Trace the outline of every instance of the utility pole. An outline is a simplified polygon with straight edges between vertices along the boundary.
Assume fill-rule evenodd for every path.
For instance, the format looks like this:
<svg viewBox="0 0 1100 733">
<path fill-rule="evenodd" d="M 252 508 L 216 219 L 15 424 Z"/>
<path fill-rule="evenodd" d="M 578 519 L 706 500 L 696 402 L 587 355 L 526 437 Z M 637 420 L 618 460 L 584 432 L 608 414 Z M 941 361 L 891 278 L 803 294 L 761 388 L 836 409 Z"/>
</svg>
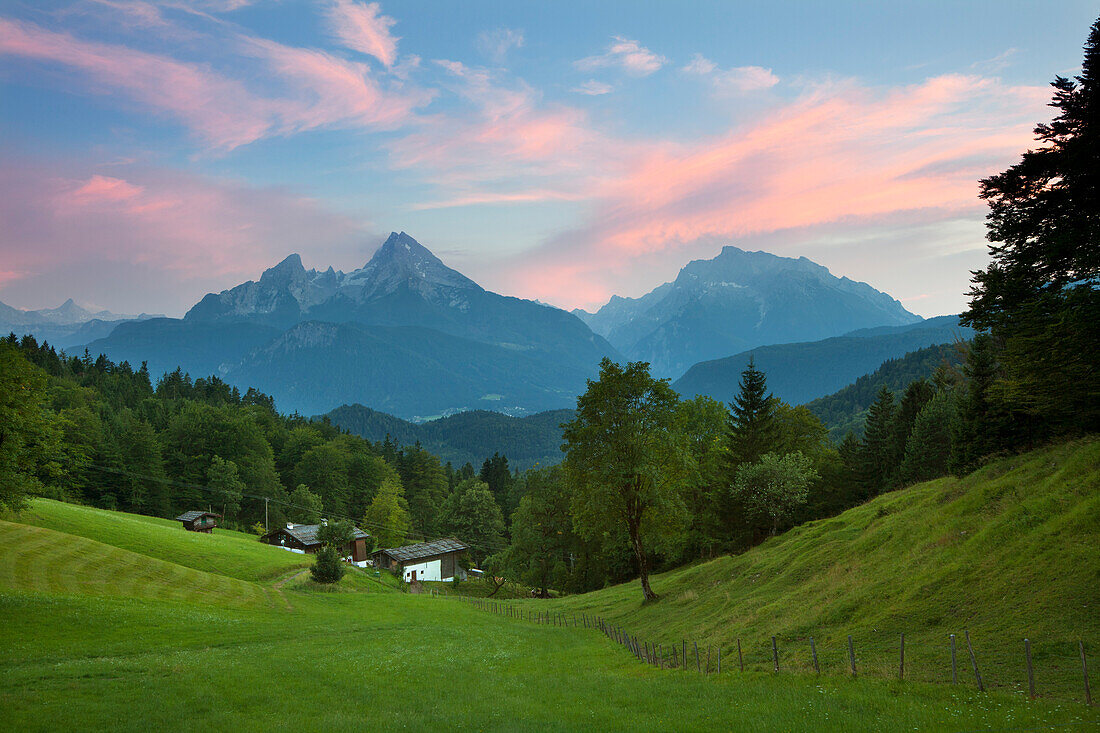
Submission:
<svg viewBox="0 0 1100 733">
<path fill-rule="evenodd" d="M 268 507 L 269 497 L 264 497 L 265 503 L 265 532 L 269 531 L 268 522 Z"/>
</svg>

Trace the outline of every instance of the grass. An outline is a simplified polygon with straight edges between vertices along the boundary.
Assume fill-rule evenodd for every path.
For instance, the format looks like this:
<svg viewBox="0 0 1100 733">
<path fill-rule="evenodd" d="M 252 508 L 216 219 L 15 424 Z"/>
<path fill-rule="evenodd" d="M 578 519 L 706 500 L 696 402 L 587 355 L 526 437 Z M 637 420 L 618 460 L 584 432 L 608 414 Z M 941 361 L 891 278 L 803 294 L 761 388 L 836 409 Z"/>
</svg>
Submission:
<svg viewBox="0 0 1100 733">
<path fill-rule="evenodd" d="M 470 602 L 401 593 L 383 578 L 352 569 L 336 590 L 318 588 L 299 567 L 272 568 L 270 557 L 225 544 L 232 561 L 209 558 L 209 545 L 177 541 L 183 531 L 170 523 L 119 516 L 115 523 L 91 510 L 73 512 L 75 534 L 36 525 L 62 516 L 66 508 L 34 503 L 33 523 L 0 522 L 0 704 L 6 729 L 147 730 L 233 725 L 238 730 L 309 729 L 637 730 L 965 730 L 1100 726 L 1100 710 L 1052 700 L 1028 701 L 1017 695 L 911 681 L 749 672 L 707 677 L 645 666 L 595 631 L 532 624 L 476 610 Z M 703 565 L 680 572 L 695 576 L 694 599 L 681 584 L 682 602 L 672 592 L 678 573 L 657 579 L 666 600 L 641 610 L 626 586 L 594 594 L 588 599 L 640 623 L 642 614 L 662 612 L 665 624 L 723 625 L 717 614 L 762 614 L 781 607 L 777 590 L 761 591 L 784 573 L 763 559 L 752 566 L 760 573 L 742 611 L 710 599 L 726 595 Z M 845 541 L 852 542 L 903 509 L 873 519 Z M 569 609 L 585 599 L 574 598 L 522 606 Z M 810 574 L 802 607 L 822 600 Z M 917 601 L 888 600 L 882 618 Z M 143 544 L 162 556 L 170 546 L 171 561 L 132 549 Z M 873 547 L 862 546 L 864 566 L 875 563 Z M 1062 513 L 1074 514 L 1078 502 L 1065 500 Z M 1080 446 L 1050 457 L 1068 461 Z M 799 538 L 792 536 L 770 544 L 781 547 Z M 874 603 L 870 588 L 857 602 Z M 987 513 L 994 519 L 1005 512 L 993 506 Z"/>
<path fill-rule="evenodd" d="M 905 633 L 906 678 L 950 683 L 949 633 L 958 634 L 959 677 L 965 685 L 973 682 L 962 632 L 969 630 L 985 685 L 1018 692 L 1026 690 L 1023 638 L 1030 637 L 1039 695 L 1062 699 L 1084 699 L 1078 641 L 1084 640 L 1092 669 L 1100 669 L 1100 440 L 1090 438 L 999 461 L 963 479 L 947 478 L 892 492 L 834 518 L 809 523 L 746 552 L 651 577 L 660 601 L 643 606 L 638 582 L 554 601 L 525 603 L 525 607 L 602 616 L 655 643 L 680 646 L 683 640 L 720 650 L 727 670 L 734 666 L 740 638 L 748 669 L 767 670 L 773 668 L 771 636 L 776 635 L 783 670 L 812 671 L 809 638 L 813 636 L 824 672 L 845 675 L 848 666 L 846 637 L 853 634 L 858 668 L 862 674 L 898 677 L 900 634 Z"/>
<path fill-rule="evenodd" d="M 21 523 L 52 529 L 102 542 L 137 553 L 187 566 L 195 569 L 250 581 L 266 580 L 280 576 L 293 569 L 307 567 L 313 562 L 310 558 L 259 542 L 256 536 L 218 527 L 210 534 L 186 531 L 180 522 L 141 515 L 110 511 L 45 499 L 35 499 L 28 510 L 23 511 L 16 519 Z"/>
</svg>

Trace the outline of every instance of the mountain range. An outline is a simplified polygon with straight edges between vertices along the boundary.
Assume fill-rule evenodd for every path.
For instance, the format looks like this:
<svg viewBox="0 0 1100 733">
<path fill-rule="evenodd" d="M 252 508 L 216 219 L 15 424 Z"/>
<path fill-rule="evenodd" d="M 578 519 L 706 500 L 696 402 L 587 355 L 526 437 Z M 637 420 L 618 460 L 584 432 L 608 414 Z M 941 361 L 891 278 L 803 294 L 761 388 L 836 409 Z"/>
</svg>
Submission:
<svg viewBox="0 0 1100 733">
<path fill-rule="evenodd" d="M 106 310 L 92 311 L 78 305 L 70 298 L 58 307 L 35 310 L 24 310 L 15 308 L 0 302 L 0 334 L 33 335 L 38 341 L 46 341 L 60 348 L 66 348 L 108 335 L 121 321 L 142 320 L 154 317 L 144 313 L 137 315 L 116 314 Z"/>
<path fill-rule="evenodd" d="M 108 334 L 86 341 L 88 351 L 135 364 L 145 361 L 154 375 L 180 368 L 196 377 L 214 374 L 239 387 L 254 387 L 272 395 L 281 411 L 320 415 L 339 405 L 360 403 L 407 420 L 421 421 L 471 410 L 488 410 L 515 416 L 572 407 L 605 356 L 617 361 L 647 359 L 659 377 L 685 374 L 678 386 L 718 396 L 729 391 L 729 375 L 716 375 L 712 385 L 696 387 L 696 375 L 714 372 L 712 367 L 690 369 L 698 360 L 794 341 L 835 337 L 863 327 L 904 328 L 922 322 L 892 298 L 866 284 L 833 276 L 827 269 L 804 258 L 794 259 L 726 247 L 714 259 L 689 262 L 674 280 L 637 299 L 615 297 L 596 313 L 568 312 L 545 304 L 490 292 L 447 265 L 408 234 L 392 233 L 363 267 L 352 271 L 306 269 L 299 255 L 292 254 L 254 280 L 202 298 L 183 317 L 120 321 Z M 891 349 L 869 350 L 866 369 L 854 374 L 822 362 L 798 377 L 804 384 L 783 395 L 785 377 L 776 375 L 775 389 L 789 401 L 803 401 L 835 390 L 889 358 L 905 353 L 900 339 Z M 823 382 L 818 371 L 838 372 Z M 844 350 L 828 358 L 847 360 Z M 732 372 L 735 389 L 741 366 Z"/>
<path fill-rule="evenodd" d="M 615 296 L 594 314 L 577 309 L 573 312 L 632 361 L 648 361 L 655 375 L 676 378 L 697 362 L 719 358 L 764 345 L 819 340 L 861 328 L 879 326 L 902 326 L 923 320 L 904 309 L 898 301 L 867 284 L 832 275 L 828 269 L 803 257 L 794 259 L 727 246 L 713 259 L 692 261 L 681 270 L 675 280 L 664 284 L 638 299 Z"/>
<path fill-rule="evenodd" d="M 530 301 L 492 293 L 446 265 L 406 233 L 392 233 L 364 267 L 351 272 L 306 270 L 297 254 L 288 257 L 260 277 L 217 294 L 208 294 L 181 319 L 160 319 L 126 325 L 87 346 L 116 360 L 147 361 L 153 374 L 179 367 L 196 375 L 214 373 L 234 385 L 255 387 L 273 395 L 282 410 L 314 414 L 347 402 L 362 402 L 406 418 L 422 419 L 479 408 L 521 415 L 570 405 L 596 372 L 601 357 L 622 358 L 610 345 L 569 312 Z"/>
</svg>

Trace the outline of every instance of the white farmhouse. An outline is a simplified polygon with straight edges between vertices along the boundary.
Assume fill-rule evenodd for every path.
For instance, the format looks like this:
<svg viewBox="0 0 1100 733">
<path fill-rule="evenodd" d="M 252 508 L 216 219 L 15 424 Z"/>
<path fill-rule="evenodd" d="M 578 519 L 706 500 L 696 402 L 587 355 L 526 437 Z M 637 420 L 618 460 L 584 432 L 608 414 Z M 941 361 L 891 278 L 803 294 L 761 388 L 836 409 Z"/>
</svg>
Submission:
<svg viewBox="0 0 1100 733">
<path fill-rule="evenodd" d="M 465 572 L 458 564 L 459 556 L 467 550 L 468 546 L 458 540 L 447 538 L 396 548 L 388 548 L 375 551 L 372 556 L 375 567 L 387 569 L 401 576 L 406 582 L 425 581 L 452 581 L 456 576 L 465 580 Z"/>
</svg>

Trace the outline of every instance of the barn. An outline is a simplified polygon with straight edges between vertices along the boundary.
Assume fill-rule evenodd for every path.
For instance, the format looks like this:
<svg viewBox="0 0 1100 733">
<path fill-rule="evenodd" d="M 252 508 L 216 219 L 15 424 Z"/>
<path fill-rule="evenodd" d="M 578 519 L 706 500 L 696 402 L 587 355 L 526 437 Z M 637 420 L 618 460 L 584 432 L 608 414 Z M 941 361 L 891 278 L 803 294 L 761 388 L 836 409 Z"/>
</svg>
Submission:
<svg viewBox="0 0 1100 733">
<path fill-rule="evenodd" d="M 459 558 L 469 547 L 463 543 L 451 537 L 427 542 L 395 548 L 389 548 L 376 551 L 372 556 L 375 567 L 387 569 L 402 577 L 406 582 L 421 581 L 452 581 L 456 576 L 460 579 L 465 579 L 466 573 L 459 564 Z"/>
<path fill-rule="evenodd" d="M 319 524 L 297 524 L 289 523 L 285 526 L 269 532 L 261 537 L 261 541 L 293 551 L 309 554 L 314 554 L 320 551 L 322 546 L 317 534 L 323 525 Z M 358 528 L 354 528 L 354 537 L 344 549 L 342 554 L 346 557 L 350 557 L 353 562 L 365 564 L 368 558 L 367 543 L 370 535 Z"/>
<path fill-rule="evenodd" d="M 177 517 L 175 521 L 181 521 L 185 529 L 189 531 L 208 533 L 212 533 L 213 528 L 217 527 L 216 519 L 221 517 L 222 515 L 213 512 L 193 511 L 188 511 Z"/>
</svg>

